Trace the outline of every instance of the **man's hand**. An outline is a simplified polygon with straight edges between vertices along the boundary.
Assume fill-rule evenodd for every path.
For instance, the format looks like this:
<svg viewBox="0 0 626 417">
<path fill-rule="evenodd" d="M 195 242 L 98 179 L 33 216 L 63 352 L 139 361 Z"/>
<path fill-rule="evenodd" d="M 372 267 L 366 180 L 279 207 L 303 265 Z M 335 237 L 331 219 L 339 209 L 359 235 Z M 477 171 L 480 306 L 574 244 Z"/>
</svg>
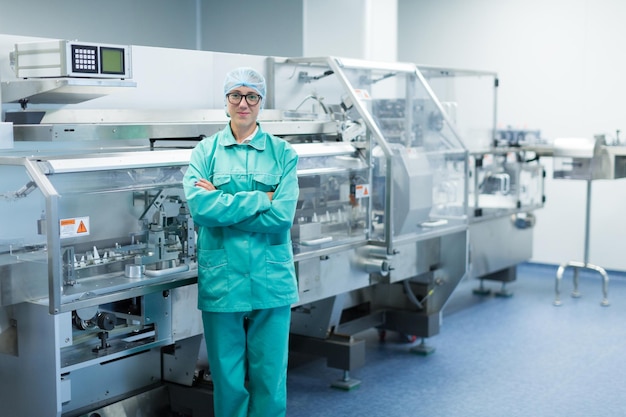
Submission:
<svg viewBox="0 0 626 417">
<path fill-rule="evenodd" d="M 208 191 L 212 191 L 216 190 L 216 187 L 209 181 L 205 179 L 199 179 L 195 184 L 195 186 L 202 188 Z"/>
</svg>

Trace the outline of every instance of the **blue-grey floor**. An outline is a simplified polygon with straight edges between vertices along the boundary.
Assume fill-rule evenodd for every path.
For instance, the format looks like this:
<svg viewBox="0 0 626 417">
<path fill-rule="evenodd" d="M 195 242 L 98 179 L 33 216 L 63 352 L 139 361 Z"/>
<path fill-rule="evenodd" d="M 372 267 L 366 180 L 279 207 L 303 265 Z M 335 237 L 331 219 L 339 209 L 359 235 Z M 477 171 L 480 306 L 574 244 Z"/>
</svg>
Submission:
<svg viewBox="0 0 626 417">
<path fill-rule="evenodd" d="M 562 307 L 553 307 L 556 265 L 521 264 L 518 268 L 517 280 L 507 286 L 514 294 L 511 298 L 475 296 L 471 291 L 478 286 L 478 280 L 463 280 L 456 289 L 444 311 L 441 333 L 427 340 L 437 350 L 427 357 L 410 353 L 411 344 L 398 343 L 392 334 L 385 343 L 379 343 L 375 329 L 358 335 L 367 341 L 366 364 L 350 375 L 362 381 L 360 387 L 349 392 L 329 388 L 330 383 L 341 376 L 341 371 L 326 366 L 324 359 L 316 359 L 292 366 L 288 373 L 288 417 L 357 416 L 413 417 L 426 416 L 438 417 L 591 416 L 626 416 L 626 276 L 610 272 L 609 299 L 611 306 L 602 307 L 601 279 L 592 272 L 582 271 L 580 278 L 581 299 L 571 298 L 572 276 L 569 269 L 562 283 Z M 498 290 L 501 284 L 486 281 L 487 288 Z"/>
</svg>

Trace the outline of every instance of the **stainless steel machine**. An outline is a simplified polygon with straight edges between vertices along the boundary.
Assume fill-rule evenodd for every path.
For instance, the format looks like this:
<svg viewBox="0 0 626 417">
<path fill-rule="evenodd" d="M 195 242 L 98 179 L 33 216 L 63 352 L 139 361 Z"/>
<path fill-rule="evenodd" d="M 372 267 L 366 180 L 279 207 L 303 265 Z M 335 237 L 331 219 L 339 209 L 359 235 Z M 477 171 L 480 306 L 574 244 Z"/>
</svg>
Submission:
<svg viewBox="0 0 626 417">
<path fill-rule="evenodd" d="M 75 127 L 95 125 L 95 118 L 62 108 L 67 105 L 76 105 L 137 86 L 132 80 L 59 77 L 22 79 L 2 73 L 3 124 L 12 126 L 0 158 L 0 369 L 3 375 L 0 400 L 7 415 L 79 416 L 169 382 L 191 386 L 203 333 L 196 307 L 195 229 L 183 195 L 181 181 L 191 150 L 150 151 L 149 145 L 136 146 L 148 139 L 138 132 L 107 143 L 108 136 Z M 157 416 L 169 411 L 169 402 L 154 401 L 146 413 Z M 60 121 L 46 120 L 53 113 Z M 120 48 L 127 54 L 131 48 Z"/>
<path fill-rule="evenodd" d="M 143 60 L 132 57 L 134 79 L 19 78 L 6 71 L 0 73 L 4 120 L 11 125 L 12 146 L 0 152 L 0 372 L 16 376 L 0 383 L 0 402 L 11 415 L 81 416 L 113 407 L 130 398 L 148 397 L 156 417 L 169 407 L 194 416 L 190 402 L 183 407 L 173 396 L 167 403 L 156 390 L 191 386 L 198 377 L 202 332 L 196 304 L 195 230 L 180 185 L 191 150 L 197 141 L 220 130 L 227 122 L 220 93 L 205 101 L 205 107 L 169 109 L 171 94 L 143 99 L 144 85 L 162 85 L 147 68 L 167 68 L 163 63 L 197 59 L 197 69 L 186 82 L 206 83 L 207 90 L 220 92 L 223 74 L 236 65 L 254 66 L 265 73 L 268 83 L 268 101 L 260 116 L 264 129 L 290 142 L 299 154 L 298 172 L 300 195 L 292 232 L 300 300 L 292 309 L 291 350 L 327 357 L 328 365 L 343 372 L 334 385 L 347 390 L 360 383 L 349 374 L 365 362 L 365 345 L 358 333 L 368 329 L 389 330 L 423 339 L 410 348 L 419 354 L 433 351 L 424 341 L 440 331 L 443 307 L 463 277 L 484 251 L 478 230 L 491 212 L 495 214 L 487 235 L 499 237 L 512 226 L 530 233 L 531 227 L 519 227 L 517 213 L 542 205 L 541 169 L 518 157 L 519 150 L 499 149 L 477 153 L 468 149 L 460 132 L 463 126 L 449 101 L 442 102 L 431 85 L 437 72 L 406 63 L 383 63 L 332 57 L 318 58 L 259 57 L 195 51 L 156 51 L 132 46 L 127 53 L 139 52 Z M 511 266 L 524 256 L 507 258 L 505 264 L 491 264 L 477 276 Z M 493 125 L 482 134 L 493 139 Z M 145 107 L 161 100 L 164 107 Z M 203 97 L 188 97 L 202 103 Z M 29 401 L 35 391 L 38 401 Z"/>
<path fill-rule="evenodd" d="M 329 365 L 345 371 L 335 386 L 348 389 L 359 383 L 348 374 L 363 363 L 364 345 L 355 335 L 366 329 L 392 330 L 424 339 L 439 333 L 442 308 L 467 270 L 467 152 L 448 116 L 415 65 L 379 63 L 330 57 L 317 59 L 274 59 L 271 68 L 275 83 L 274 106 L 285 110 L 285 119 L 328 120 L 337 127 L 334 135 L 289 137 L 301 156 L 299 171 L 302 202 L 298 206 L 293 232 L 301 300 L 293 309 L 291 349 L 327 356 Z M 415 351 L 427 352 L 431 349 L 422 343 Z"/>
<path fill-rule="evenodd" d="M 108 402 L 166 379 L 185 379 L 162 371 L 160 362 L 167 356 L 161 349 L 183 338 L 191 338 L 179 343 L 198 349 L 201 335 L 195 320 L 173 322 L 178 315 L 193 317 L 194 292 L 188 286 L 195 282 L 194 261 L 195 257 L 194 226 L 181 195 L 180 181 L 189 152 L 177 151 L 158 156 L 147 152 L 109 153 L 94 155 L 3 156 L 0 161 L 3 183 L 1 198 L 2 238 L 0 248 L 0 296 L 3 315 L 8 324 L 2 333 L 0 365 L 4 374 L 17 376 L 3 383 L 4 404 L 15 415 L 38 415 L 71 414 Z M 187 362 L 186 373 L 190 382 L 196 365 L 193 359 Z M 37 401 L 30 400 L 33 391 L 38 392 Z"/>
<path fill-rule="evenodd" d="M 506 285 L 516 279 L 516 266 L 532 258 L 534 211 L 543 207 L 545 200 L 544 184 L 545 170 L 540 158 L 544 153 L 536 151 L 543 141 L 540 131 L 526 129 L 498 128 L 497 111 L 497 100 L 500 83 L 497 73 L 493 72 L 420 65 L 419 68 L 455 124 L 469 152 L 468 188 L 469 202 L 468 218 L 469 226 L 469 277 L 480 280 L 480 285 L 473 292 L 478 295 L 512 296 Z M 485 285 L 485 281 L 499 282 L 502 286 L 494 291 Z"/>
</svg>

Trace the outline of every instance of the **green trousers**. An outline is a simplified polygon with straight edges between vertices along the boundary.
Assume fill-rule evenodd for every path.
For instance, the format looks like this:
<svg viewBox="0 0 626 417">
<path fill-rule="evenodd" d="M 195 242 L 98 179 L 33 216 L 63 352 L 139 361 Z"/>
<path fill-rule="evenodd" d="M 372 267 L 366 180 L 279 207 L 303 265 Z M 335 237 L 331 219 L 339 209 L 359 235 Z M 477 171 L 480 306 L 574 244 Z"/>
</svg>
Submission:
<svg viewBox="0 0 626 417">
<path fill-rule="evenodd" d="M 282 307 L 234 313 L 204 312 L 202 314 L 210 371 L 214 385 L 214 417 L 278 417 L 286 415 L 286 383 L 288 356 L 288 342 L 291 312 L 290 305 Z"/>
</svg>

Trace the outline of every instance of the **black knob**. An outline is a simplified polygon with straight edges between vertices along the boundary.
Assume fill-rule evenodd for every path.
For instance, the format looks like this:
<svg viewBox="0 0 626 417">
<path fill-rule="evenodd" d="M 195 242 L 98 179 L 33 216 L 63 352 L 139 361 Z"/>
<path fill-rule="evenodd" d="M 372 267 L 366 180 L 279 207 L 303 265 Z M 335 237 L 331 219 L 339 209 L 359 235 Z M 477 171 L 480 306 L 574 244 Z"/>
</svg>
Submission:
<svg viewBox="0 0 626 417">
<path fill-rule="evenodd" d="M 110 330 L 114 329 L 116 322 L 116 317 L 113 313 L 103 312 L 105 313 L 101 312 L 97 314 L 97 323 L 98 327 L 104 330 Z"/>
</svg>

